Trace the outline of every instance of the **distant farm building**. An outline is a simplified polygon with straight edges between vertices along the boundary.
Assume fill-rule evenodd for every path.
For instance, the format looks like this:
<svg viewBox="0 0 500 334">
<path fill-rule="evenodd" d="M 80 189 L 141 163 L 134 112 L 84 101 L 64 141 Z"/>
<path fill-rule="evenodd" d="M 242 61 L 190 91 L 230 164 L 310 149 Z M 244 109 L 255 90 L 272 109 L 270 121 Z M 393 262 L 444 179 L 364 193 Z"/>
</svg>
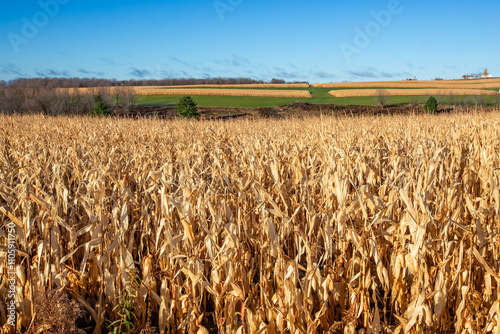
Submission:
<svg viewBox="0 0 500 334">
<path fill-rule="evenodd" d="M 492 75 L 488 73 L 488 69 L 485 69 L 482 74 L 481 78 L 492 78 Z"/>
</svg>

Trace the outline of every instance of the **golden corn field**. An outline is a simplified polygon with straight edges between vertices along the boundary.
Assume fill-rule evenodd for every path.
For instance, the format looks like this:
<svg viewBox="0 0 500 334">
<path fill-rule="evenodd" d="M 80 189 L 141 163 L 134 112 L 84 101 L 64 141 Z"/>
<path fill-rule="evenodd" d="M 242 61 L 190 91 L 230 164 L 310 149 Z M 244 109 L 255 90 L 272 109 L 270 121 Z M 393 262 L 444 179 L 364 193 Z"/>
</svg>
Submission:
<svg viewBox="0 0 500 334">
<path fill-rule="evenodd" d="M 372 87 L 383 88 L 424 88 L 469 89 L 487 89 L 500 88 L 500 79 L 496 78 L 494 79 L 457 80 L 447 80 L 425 81 L 386 81 L 364 82 L 331 83 L 319 83 L 311 85 L 314 87 L 341 88 L 360 88 L 364 87 L 368 88 Z"/>
<path fill-rule="evenodd" d="M 170 88 L 135 87 L 136 91 L 138 95 L 206 95 L 229 96 L 250 96 L 257 97 L 255 96 L 265 97 L 292 97 L 307 98 L 312 97 L 311 93 L 307 90 L 277 90 L 255 89 L 233 89 L 201 88 L 182 88 L 180 89 Z"/>
<path fill-rule="evenodd" d="M 235 88 L 239 87 L 256 88 L 309 88 L 309 84 L 307 83 L 286 83 L 284 84 L 242 84 L 216 85 L 216 87 L 223 87 L 230 88 L 234 87 Z M 169 88 L 174 88 L 178 87 L 178 88 L 201 87 L 215 87 L 214 85 L 210 85 L 206 84 L 207 85 L 183 85 L 169 86 Z"/>
<path fill-rule="evenodd" d="M 249 89 L 239 89 L 198 88 L 191 88 L 187 87 L 183 88 L 172 88 L 173 86 L 134 86 L 133 89 L 137 95 L 204 95 L 229 96 L 272 97 L 290 97 L 307 98 L 312 97 L 311 93 L 307 90 L 288 90 Z M 76 89 L 59 88 L 58 91 L 65 91 L 74 94 L 76 90 L 80 93 L 92 93 L 98 88 L 80 88 Z M 122 87 L 106 87 L 112 94 Z M 262 85 L 262 87 L 271 87 L 271 85 Z"/>
<path fill-rule="evenodd" d="M 473 112 L 461 114 L 367 117 L 325 117 L 279 120 L 171 121 L 76 117 L 0 116 L 1 151 L 0 158 L 0 254 L 0 324 L 6 324 L 7 276 L 7 226 L 15 224 L 16 264 L 16 309 L 18 330 L 27 328 L 31 320 L 31 301 L 43 292 L 56 289 L 67 294 L 85 311 L 79 333 L 105 333 L 120 316 L 117 310 L 128 297 L 134 306 L 134 326 L 144 325 L 148 318 L 163 333 L 459 333 L 500 332 L 500 112 Z M 126 296 L 137 280 L 136 294 Z"/>
<path fill-rule="evenodd" d="M 490 95 L 494 96 L 500 94 L 496 91 L 476 89 L 446 89 L 383 89 L 383 92 L 390 96 L 407 95 L 413 96 L 432 95 Z M 341 90 L 335 90 L 329 91 L 329 94 L 335 97 L 355 97 L 372 96 L 376 96 L 380 89 L 343 89 Z"/>
</svg>

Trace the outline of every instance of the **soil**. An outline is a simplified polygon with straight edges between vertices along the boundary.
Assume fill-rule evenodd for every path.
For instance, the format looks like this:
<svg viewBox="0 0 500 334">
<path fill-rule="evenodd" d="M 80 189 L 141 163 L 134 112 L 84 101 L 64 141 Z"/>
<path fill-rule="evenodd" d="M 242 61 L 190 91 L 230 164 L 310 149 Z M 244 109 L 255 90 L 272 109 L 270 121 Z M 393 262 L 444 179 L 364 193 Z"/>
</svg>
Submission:
<svg viewBox="0 0 500 334">
<path fill-rule="evenodd" d="M 200 115 L 200 119 L 207 119 L 222 120 L 245 117 L 248 118 L 284 118 L 292 116 L 301 117 L 309 115 L 344 115 L 348 116 L 371 115 L 419 114 L 424 112 L 423 106 L 398 105 L 386 106 L 366 106 L 352 105 L 346 106 L 331 104 L 323 104 L 319 105 L 302 102 L 296 102 L 288 105 L 275 107 L 253 108 L 206 107 L 198 107 L 198 112 Z M 145 106 L 136 106 L 126 117 L 141 117 L 166 119 L 175 117 L 176 111 L 174 106 L 157 107 Z M 437 112 L 449 112 L 460 109 L 461 107 L 445 106 Z M 121 116 L 125 116 L 118 107 L 114 114 Z"/>
</svg>

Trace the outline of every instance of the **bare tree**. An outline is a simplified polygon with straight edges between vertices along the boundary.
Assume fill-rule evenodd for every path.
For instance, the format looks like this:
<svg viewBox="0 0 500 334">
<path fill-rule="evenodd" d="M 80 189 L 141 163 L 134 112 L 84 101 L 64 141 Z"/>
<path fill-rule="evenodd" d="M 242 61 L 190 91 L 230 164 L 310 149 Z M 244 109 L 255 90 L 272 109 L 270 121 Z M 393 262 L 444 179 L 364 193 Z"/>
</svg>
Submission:
<svg viewBox="0 0 500 334">
<path fill-rule="evenodd" d="M 5 92 L 5 102 L 11 112 L 20 112 L 22 111 L 21 107 L 24 102 L 25 97 L 24 90 L 20 88 L 8 88 Z"/>
<path fill-rule="evenodd" d="M 132 87 L 119 87 L 121 88 L 116 88 L 114 91 L 115 98 L 117 102 L 122 108 L 122 112 L 126 115 L 128 115 L 133 107 L 137 104 L 137 95 L 135 91 Z"/>
<path fill-rule="evenodd" d="M 378 102 L 380 106 L 385 106 L 387 102 L 389 97 L 389 93 L 387 90 L 383 89 L 377 89 L 376 93 L 375 91 L 375 95 L 377 98 Z"/>
</svg>

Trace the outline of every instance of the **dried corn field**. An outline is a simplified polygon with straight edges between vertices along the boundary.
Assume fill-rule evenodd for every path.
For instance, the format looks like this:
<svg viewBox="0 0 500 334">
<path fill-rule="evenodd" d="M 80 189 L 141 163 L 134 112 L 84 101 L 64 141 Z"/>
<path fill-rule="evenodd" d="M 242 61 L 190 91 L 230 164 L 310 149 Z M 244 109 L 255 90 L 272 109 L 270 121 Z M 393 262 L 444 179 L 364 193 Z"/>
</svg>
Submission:
<svg viewBox="0 0 500 334">
<path fill-rule="evenodd" d="M 70 295 L 85 311 L 86 332 L 104 333 L 119 316 L 116 311 L 133 280 L 140 281 L 134 298 L 136 326 L 146 323 L 149 308 L 152 322 L 163 333 L 357 333 L 476 333 L 482 330 L 500 332 L 500 210 L 500 112 L 466 114 L 406 116 L 315 118 L 306 119 L 215 122 L 166 121 L 28 116 L 0 116 L 1 151 L 0 160 L 0 229 L 1 301 L 7 300 L 6 224 L 16 224 L 17 276 L 15 300 L 19 330 L 30 324 L 31 300 L 43 291 L 58 289 Z M 6 323 L 6 303 L 0 303 L 1 324 Z"/>
<path fill-rule="evenodd" d="M 219 96 L 238 96 L 261 97 L 287 97 L 308 98 L 312 97 L 311 93 L 307 90 L 263 89 L 245 89 L 237 88 L 233 89 L 207 88 L 191 88 L 187 87 L 183 88 L 175 88 L 164 86 L 135 86 L 133 89 L 137 95 L 196 95 Z M 78 88 L 77 91 L 81 94 L 95 94 L 96 88 Z M 105 87 L 112 95 L 121 88 L 119 87 Z M 71 89 L 59 88 L 58 91 L 67 91 L 74 94 L 75 89 Z"/>
<path fill-rule="evenodd" d="M 218 85 L 183 85 L 169 86 L 167 87 L 172 88 L 201 87 L 214 87 L 237 88 L 265 88 L 309 88 L 309 83 L 286 83 L 284 84 L 240 84 Z M 167 86 L 162 86 L 165 87 Z"/>
<path fill-rule="evenodd" d="M 287 97 L 308 98 L 312 97 L 311 93 L 307 90 L 283 90 L 275 89 L 277 90 L 259 89 L 239 89 L 197 88 L 186 88 L 182 89 L 168 88 L 156 88 L 144 87 L 140 88 L 137 86 L 136 91 L 138 95 L 189 95 L 234 96 L 266 97 Z"/>
<path fill-rule="evenodd" d="M 363 82 L 330 83 L 321 83 L 313 84 L 312 87 L 337 88 L 369 88 L 373 87 L 382 88 L 430 88 L 453 89 L 487 89 L 500 88 L 500 79 L 496 78 L 494 79 L 457 80 L 447 80 L 425 81 L 385 81 Z"/>
<path fill-rule="evenodd" d="M 383 89 L 383 92 L 389 96 L 402 96 L 407 95 L 411 96 L 434 95 L 490 95 L 494 96 L 498 95 L 498 92 L 489 90 L 473 89 Z M 328 93 L 334 97 L 354 97 L 373 96 L 377 96 L 377 93 L 381 90 L 377 89 L 344 89 L 340 90 L 333 90 Z"/>
</svg>

